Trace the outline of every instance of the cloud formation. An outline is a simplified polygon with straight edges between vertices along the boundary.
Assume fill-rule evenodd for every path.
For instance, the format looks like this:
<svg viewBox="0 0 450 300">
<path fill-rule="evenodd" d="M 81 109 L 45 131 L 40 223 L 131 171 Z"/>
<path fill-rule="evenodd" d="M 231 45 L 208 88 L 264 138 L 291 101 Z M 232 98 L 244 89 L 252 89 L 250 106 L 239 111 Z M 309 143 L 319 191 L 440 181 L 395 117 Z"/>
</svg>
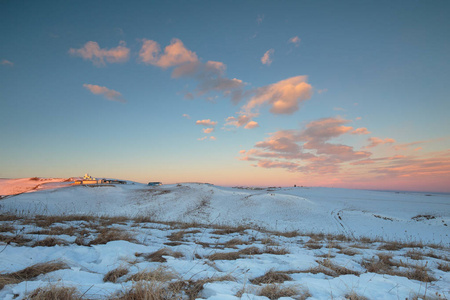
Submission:
<svg viewBox="0 0 450 300">
<path fill-rule="evenodd" d="M 152 40 L 143 39 L 143 44 L 141 49 L 139 53 L 140 58 L 143 63 L 148 64 L 154 65 L 165 69 L 169 67 L 177 66 L 185 63 L 192 62 L 197 62 L 198 60 L 196 53 L 189 50 L 185 47 L 181 40 L 174 38 L 171 41 L 170 45 L 166 46 L 163 53 L 161 53 L 161 49 L 159 44 Z"/>
<path fill-rule="evenodd" d="M 378 146 L 378 145 L 389 144 L 395 143 L 395 140 L 391 138 L 385 138 L 384 140 L 380 138 L 376 137 L 372 137 L 367 140 L 371 143 L 364 148 L 372 148 Z"/>
<path fill-rule="evenodd" d="M 83 84 L 83 88 L 84 87 L 90 91 L 91 93 L 104 96 L 107 100 L 120 102 L 125 103 L 127 101 L 123 98 L 122 94 L 116 91 L 102 86 L 89 84 Z"/>
<path fill-rule="evenodd" d="M 254 91 L 254 95 L 244 107 L 244 111 L 250 111 L 256 107 L 259 107 L 263 105 L 270 105 L 270 112 L 277 114 L 291 114 L 298 110 L 301 103 L 311 98 L 312 94 L 312 86 L 307 81 L 307 76 L 295 76 L 270 85 L 258 88 Z"/>
<path fill-rule="evenodd" d="M 14 63 L 8 60 L 4 59 L 0 62 L 1 65 L 7 65 L 12 67 L 13 65 L 14 67 Z"/>
<path fill-rule="evenodd" d="M 203 131 L 205 134 L 208 134 L 213 132 L 214 130 L 214 128 L 212 127 L 208 128 L 204 128 Z"/>
<path fill-rule="evenodd" d="M 206 119 L 202 120 L 197 120 L 196 123 L 197 125 L 201 125 L 209 127 L 213 126 L 212 127 L 216 126 L 218 122 L 214 121 L 212 121 L 209 119 Z"/>
<path fill-rule="evenodd" d="M 351 132 L 352 134 L 359 135 L 364 135 L 372 133 L 366 129 L 368 128 L 363 127 L 362 128 L 358 128 Z"/>
<path fill-rule="evenodd" d="M 190 115 L 186 114 L 183 114 L 182 116 L 187 119 L 191 119 Z"/>
<path fill-rule="evenodd" d="M 272 57 L 275 51 L 274 49 L 269 49 L 269 50 L 265 52 L 261 59 L 262 64 L 269 65 L 273 62 L 273 61 Z"/>
<path fill-rule="evenodd" d="M 350 126 L 345 126 L 351 121 L 339 118 L 325 118 L 309 122 L 302 130 L 281 130 L 274 133 L 263 141 L 255 143 L 255 148 L 242 153 L 241 160 L 256 161 L 258 162 L 255 166 L 266 168 L 284 168 L 293 172 L 324 174 L 329 173 L 337 173 L 340 169 L 340 164 L 367 159 L 371 156 L 371 153 L 366 151 L 357 151 L 352 146 L 329 142 L 333 139 L 345 134 L 350 134 L 354 129 Z"/>
<path fill-rule="evenodd" d="M 94 65 L 99 66 L 105 66 L 105 61 L 109 63 L 119 63 L 127 61 L 129 58 L 130 49 L 127 48 L 125 42 L 123 41 L 120 42 L 119 46 L 109 49 L 104 48 L 102 49 L 97 42 L 89 41 L 82 48 L 78 49 L 71 48 L 68 53 L 75 56 L 79 56 L 86 60 L 90 60 Z"/>
<path fill-rule="evenodd" d="M 301 39 L 297 36 L 293 36 L 295 37 L 290 38 L 288 42 L 293 44 L 297 47 L 299 46 Z"/>
</svg>

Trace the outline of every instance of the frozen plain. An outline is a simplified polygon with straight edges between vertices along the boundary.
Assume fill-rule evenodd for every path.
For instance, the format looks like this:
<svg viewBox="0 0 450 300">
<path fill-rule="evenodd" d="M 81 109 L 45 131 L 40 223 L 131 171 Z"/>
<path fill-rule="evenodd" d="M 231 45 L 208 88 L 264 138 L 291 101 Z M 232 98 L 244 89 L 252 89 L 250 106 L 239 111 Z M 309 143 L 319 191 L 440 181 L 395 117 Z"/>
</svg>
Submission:
<svg viewBox="0 0 450 300">
<path fill-rule="evenodd" d="M 448 271 L 448 228 L 450 199 L 448 195 L 424 193 L 388 192 L 305 187 L 260 189 L 228 188 L 204 184 L 189 183 L 152 188 L 138 183 L 100 187 L 70 186 L 66 183 L 54 180 L 29 188 L 30 192 L 3 198 L 0 202 L 1 214 L 12 214 L 26 218 L 38 215 L 83 215 L 108 217 L 123 216 L 130 218 L 145 217 L 155 221 L 171 221 L 203 224 L 182 229 L 155 222 L 137 223 L 131 220 L 112 223 L 109 227 L 132 233 L 134 241 L 111 241 L 104 244 L 75 244 L 76 235 L 56 235 L 61 244 L 50 247 L 34 246 L 36 242 L 54 236 L 45 234 L 44 230 L 54 227 L 87 229 L 88 233 L 85 237 L 87 241 L 95 239 L 99 232 L 84 221 L 69 221 L 52 224 L 47 228 L 39 227 L 38 223 L 25 224 L 19 220 L 10 224 L 14 229 L 3 236 L 13 236 L 17 230 L 22 230 L 22 236 L 31 240 L 28 244 L 18 245 L 10 242 L 1 253 L 0 268 L 1 274 L 10 274 L 37 263 L 59 260 L 66 264 L 67 268 L 44 274 L 30 280 L 5 286 L 0 293 L 2 298 L 24 297 L 37 288 L 57 282 L 76 287 L 87 299 L 107 298 L 116 292 L 133 287 L 133 281 L 127 281 L 126 276 L 116 283 L 104 282 L 103 278 L 106 273 L 120 266 L 126 266 L 131 274 L 144 270 L 153 270 L 162 266 L 174 273 L 179 280 L 198 280 L 229 275 L 235 280 L 206 282 L 197 297 L 201 299 L 236 299 L 236 295 L 251 299 L 268 299 L 258 295 L 263 285 L 253 284 L 251 280 L 270 271 L 286 272 L 291 279 L 277 284 L 281 286 L 294 286 L 300 291 L 308 291 L 311 299 L 343 299 L 353 292 L 371 299 L 412 299 L 424 294 L 443 299 L 449 296 L 450 277 Z M 434 280 L 426 282 L 403 276 L 368 271 L 365 262 L 387 252 L 399 271 L 412 269 L 416 266 L 425 266 Z M 326 259 L 351 271 L 345 275 L 310 271 L 323 265 Z M 211 259 L 214 253 L 240 252 L 249 247 L 258 247 L 259 253 L 249 255 L 243 254 L 233 260 Z M 165 262 L 152 262 L 141 258 L 135 253 L 152 253 L 162 249 L 168 249 Z M 420 245 L 387 251 L 376 238 Z M 246 229 L 219 235 L 215 230 L 214 225 L 242 226 Z M 316 233 L 348 236 L 349 240 L 336 241 L 331 237 L 317 238 Z M 286 253 L 267 253 L 267 239 Z M 354 242 L 362 237 L 375 239 L 359 249 Z M 170 235 L 181 231 L 183 238 L 174 244 Z M 296 235 L 288 236 L 276 235 L 274 231 L 285 232 L 298 231 Z M 410 257 L 413 251 L 424 254 L 419 261 Z M 243 243 L 229 246 L 228 242 L 236 238 Z M 0 182 L 0 194 L 7 194 L 4 183 Z M 10 182 L 6 186 L 24 186 L 18 181 Z M 170 256 L 176 252 L 182 253 L 181 257 Z M 342 250 L 351 248 L 355 254 Z"/>
</svg>

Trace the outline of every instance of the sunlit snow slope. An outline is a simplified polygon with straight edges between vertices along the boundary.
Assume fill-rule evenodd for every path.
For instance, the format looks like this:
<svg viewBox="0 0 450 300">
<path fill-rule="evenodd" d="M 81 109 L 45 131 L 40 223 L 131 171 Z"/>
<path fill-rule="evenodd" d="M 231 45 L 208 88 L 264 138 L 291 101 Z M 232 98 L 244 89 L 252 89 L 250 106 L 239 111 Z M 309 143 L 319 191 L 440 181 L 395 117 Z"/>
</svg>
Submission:
<svg viewBox="0 0 450 300">
<path fill-rule="evenodd" d="M 157 220 L 239 225 L 249 225 L 282 231 L 297 230 L 307 232 L 341 233 L 353 237 L 382 237 L 389 240 L 418 241 L 449 244 L 450 204 L 450 195 L 440 194 L 374 191 L 324 188 L 307 188 L 299 187 L 257 190 L 221 187 L 207 184 L 188 183 L 150 187 L 137 183 L 124 185 L 102 186 L 97 187 L 58 185 L 56 189 L 38 190 L 22 194 L 8 196 L 0 200 L 0 209 L 2 213 L 55 215 L 72 214 L 88 214 L 112 216 L 149 216 Z"/>
</svg>

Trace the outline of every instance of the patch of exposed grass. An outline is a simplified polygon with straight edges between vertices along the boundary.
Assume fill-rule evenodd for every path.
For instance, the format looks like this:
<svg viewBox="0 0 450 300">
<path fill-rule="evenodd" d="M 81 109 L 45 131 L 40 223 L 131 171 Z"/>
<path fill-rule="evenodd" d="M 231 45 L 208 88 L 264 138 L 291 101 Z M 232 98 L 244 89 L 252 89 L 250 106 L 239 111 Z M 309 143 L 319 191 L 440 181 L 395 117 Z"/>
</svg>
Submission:
<svg viewBox="0 0 450 300">
<path fill-rule="evenodd" d="M 350 256 L 355 256 L 353 255 L 361 254 L 361 252 L 353 249 L 351 248 L 344 248 L 340 250 L 339 249 L 338 253 Z"/>
<path fill-rule="evenodd" d="M 297 288 L 293 286 L 288 286 L 284 287 L 280 285 L 276 284 L 270 284 L 265 286 L 260 289 L 258 295 L 267 297 L 272 300 L 274 299 L 278 299 L 282 297 L 291 297 L 296 296 L 296 299 L 305 299 L 309 297 L 311 297 L 310 296 L 309 292 L 302 292 Z"/>
<path fill-rule="evenodd" d="M 80 294 L 75 287 L 67 287 L 61 286 L 51 285 L 44 288 L 39 288 L 34 291 L 29 295 L 27 299 L 40 300 L 58 300 L 60 299 L 69 300 L 82 299 Z"/>
<path fill-rule="evenodd" d="M 406 256 L 414 260 L 422 260 L 424 254 L 422 252 L 415 249 L 414 249 L 406 252 L 405 255 Z"/>
<path fill-rule="evenodd" d="M 175 293 L 168 289 L 164 285 L 159 282 L 149 281 L 141 281 L 134 283 L 132 287 L 126 291 L 118 294 L 109 298 L 112 300 L 161 300 L 178 299 L 182 299 L 182 296 Z"/>
<path fill-rule="evenodd" d="M 221 226 L 216 226 L 217 229 L 212 232 L 212 234 L 223 235 L 225 235 L 235 233 L 241 233 L 250 228 L 242 225 L 236 227 L 223 225 Z"/>
<path fill-rule="evenodd" d="M 0 242 L 2 243 L 9 244 L 14 243 L 20 246 L 26 245 L 27 243 L 31 242 L 31 239 L 25 238 L 21 235 L 8 236 L 6 235 L 0 235 Z"/>
<path fill-rule="evenodd" d="M 127 281 L 153 281 L 166 282 L 176 278 L 177 277 L 175 273 L 171 271 L 164 267 L 160 267 L 156 269 L 150 269 L 144 270 L 132 275 L 125 280 Z"/>
<path fill-rule="evenodd" d="M 438 269 L 445 272 L 450 272 L 450 264 L 446 263 L 439 263 L 438 265 Z"/>
<path fill-rule="evenodd" d="M 322 244 L 315 242 L 314 242 L 310 240 L 306 244 L 305 242 L 305 247 L 309 249 L 320 249 L 324 246 Z"/>
<path fill-rule="evenodd" d="M 48 262 L 36 264 L 16 272 L 4 274 L 0 274 L 0 291 L 5 285 L 12 284 L 16 284 L 27 280 L 32 279 L 42 274 L 46 274 L 58 270 L 63 269 L 67 269 L 68 267 L 67 265 L 61 262 L 53 261 Z"/>
<path fill-rule="evenodd" d="M 251 283 L 254 284 L 258 285 L 263 284 L 267 284 L 282 283 L 285 281 L 291 281 L 292 277 L 285 273 L 280 271 L 274 271 L 270 270 L 263 275 L 250 280 Z"/>
<path fill-rule="evenodd" d="M 335 264 L 329 259 L 324 259 L 316 262 L 329 269 L 335 273 L 335 276 L 347 275 L 350 274 L 359 276 L 361 274 L 358 272 Z"/>
<path fill-rule="evenodd" d="M 45 247 L 52 247 L 58 245 L 65 245 L 66 243 L 65 241 L 51 237 L 48 237 L 44 239 L 39 241 L 37 241 L 35 242 L 32 247 L 36 247 L 40 246 Z"/>
<path fill-rule="evenodd" d="M 119 278 L 124 276 L 128 274 L 129 273 L 129 269 L 124 267 L 119 267 L 115 269 L 110 271 L 104 276 L 103 281 L 106 282 L 111 282 L 116 283 Z"/>
<path fill-rule="evenodd" d="M 262 252 L 264 253 L 278 255 L 285 255 L 290 253 L 286 248 L 282 247 L 269 247 L 265 246 Z"/>
<path fill-rule="evenodd" d="M 169 240 L 173 242 L 178 242 L 183 240 L 185 233 L 185 231 L 183 230 L 181 231 L 179 231 L 171 233 L 168 237 Z"/>
<path fill-rule="evenodd" d="M 368 300 L 370 299 L 364 296 L 360 295 L 359 295 L 354 291 L 351 292 L 345 295 L 345 299 L 354 300 Z"/>
<path fill-rule="evenodd" d="M 235 278 L 229 275 L 224 276 L 207 278 L 198 280 L 177 281 L 169 284 L 169 290 L 178 293 L 182 291 L 187 295 L 189 299 L 197 299 L 203 287 L 207 283 L 222 281 L 235 281 Z"/>
<path fill-rule="evenodd" d="M 135 256 L 139 257 L 143 257 L 147 260 L 149 260 L 153 262 L 164 262 L 168 261 L 162 256 L 171 256 L 177 258 L 179 258 L 184 257 L 183 253 L 179 252 L 175 252 L 167 248 L 164 248 L 149 254 L 136 253 Z"/>
<path fill-rule="evenodd" d="M 249 243 L 238 238 L 233 238 L 225 243 L 224 246 L 227 248 L 236 248 L 237 245 L 246 245 Z"/>
<path fill-rule="evenodd" d="M 213 261 L 218 260 L 236 260 L 240 258 L 241 256 L 242 255 L 238 252 L 224 252 L 222 253 L 215 253 L 208 256 L 208 259 Z"/>
<path fill-rule="evenodd" d="M 15 230 L 15 228 L 9 224 L 3 224 L 1 225 L 0 226 L 0 232 L 14 232 Z"/>
<path fill-rule="evenodd" d="M 88 245 L 106 244 L 107 243 L 111 241 L 123 240 L 126 241 L 132 242 L 136 242 L 136 241 L 132 235 L 126 231 L 115 228 L 102 228 L 96 238 L 88 243 Z"/>
</svg>

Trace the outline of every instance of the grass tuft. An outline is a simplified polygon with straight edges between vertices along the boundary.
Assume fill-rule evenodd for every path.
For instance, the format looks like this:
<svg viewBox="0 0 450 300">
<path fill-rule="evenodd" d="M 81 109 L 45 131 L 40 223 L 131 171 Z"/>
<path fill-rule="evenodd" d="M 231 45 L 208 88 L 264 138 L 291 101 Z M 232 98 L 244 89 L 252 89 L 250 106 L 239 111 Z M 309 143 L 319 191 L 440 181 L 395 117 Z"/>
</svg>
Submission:
<svg viewBox="0 0 450 300">
<path fill-rule="evenodd" d="M 104 276 L 103 281 L 106 282 L 111 282 L 116 283 L 119 278 L 128 274 L 129 270 L 128 268 L 123 267 L 119 267 L 115 269 L 110 271 Z"/>
</svg>

